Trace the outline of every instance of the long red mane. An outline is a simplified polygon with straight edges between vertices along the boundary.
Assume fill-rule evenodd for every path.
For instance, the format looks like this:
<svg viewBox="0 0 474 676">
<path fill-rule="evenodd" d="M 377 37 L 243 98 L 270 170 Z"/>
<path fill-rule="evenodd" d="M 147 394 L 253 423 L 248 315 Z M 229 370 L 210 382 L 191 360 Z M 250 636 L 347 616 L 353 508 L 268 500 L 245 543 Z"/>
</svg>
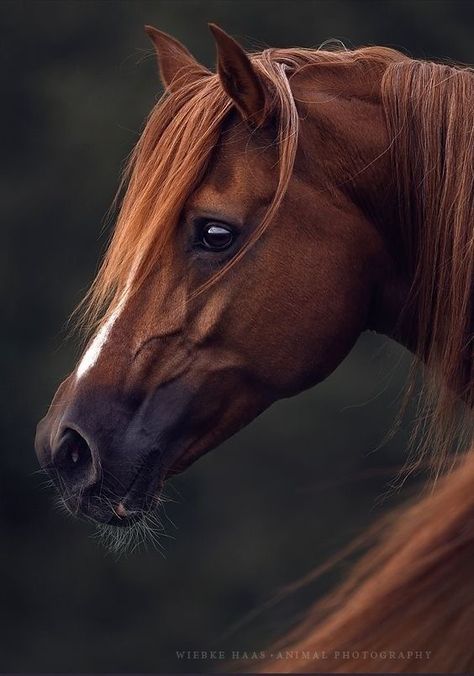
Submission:
<svg viewBox="0 0 474 676">
<path fill-rule="evenodd" d="M 391 144 L 390 149 L 400 208 L 400 223 L 404 244 L 403 259 L 413 283 L 405 314 L 416 332 L 416 365 L 423 364 L 424 375 L 410 467 L 429 459 L 436 472 L 422 499 L 389 516 L 361 540 L 364 547 L 370 546 L 343 585 L 313 608 L 306 620 L 279 644 L 289 657 L 290 670 L 314 670 L 313 652 L 325 651 L 328 657 L 320 665 L 327 672 L 457 672 L 474 670 L 472 631 L 474 620 L 474 449 L 457 459 L 455 450 L 473 448 L 473 368 L 474 162 L 474 73 L 469 69 L 409 60 L 389 64 L 382 82 L 383 102 Z M 265 671 L 281 670 L 282 662 L 265 665 Z M 408 396 L 414 392 L 413 383 L 408 390 Z M 442 470 L 446 476 L 435 481 Z"/>
</svg>

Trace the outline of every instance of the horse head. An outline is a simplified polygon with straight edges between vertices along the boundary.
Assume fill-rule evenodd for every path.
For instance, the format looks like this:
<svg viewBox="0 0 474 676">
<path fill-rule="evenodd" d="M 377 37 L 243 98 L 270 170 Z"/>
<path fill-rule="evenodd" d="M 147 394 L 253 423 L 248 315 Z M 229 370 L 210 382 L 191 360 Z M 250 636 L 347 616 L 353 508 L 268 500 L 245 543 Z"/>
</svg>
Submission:
<svg viewBox="0 0 474 676">
<path fill-rule="evenodd" d="M 39 424 L 36 443 L 40 461 L 56 482 L 69 509 L 107 523 L 127 525 L 157 504 L 163 482 L 247 424 L 275 401 L 295 394 L 325 379 L 345 357 L 362 331 L 371 328 L 390 332 L 397 318 L 404 284 L 393 250 L 395 205 L 386 150 L 389 143 L 383 117 L 380 82 L 387 63 L 403 56 L 385 49 L 340 52 L 270 49 L 250 56 L 220 28 L 211 26 L 217 44 L 217 74 L 202 67 L 178 41 L 150 27 L 146 30 L 154 42 L 165 93 L 152 112 L 131 159 L 122 206 L 112 241 L 87 301 L 90 319 L 99 316 L 96 332 L 74 371 L 60 386 L 45 418 Z"/>
</svg>

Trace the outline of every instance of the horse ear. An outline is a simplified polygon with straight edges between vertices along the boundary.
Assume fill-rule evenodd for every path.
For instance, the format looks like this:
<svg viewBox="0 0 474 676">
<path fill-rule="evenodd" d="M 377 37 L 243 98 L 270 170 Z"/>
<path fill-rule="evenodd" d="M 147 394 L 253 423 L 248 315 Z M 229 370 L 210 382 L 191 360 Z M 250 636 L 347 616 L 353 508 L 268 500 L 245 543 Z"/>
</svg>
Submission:
<svg viewBox="0 0 474 676">
<path fill-rule="evenodd" d="M 217 71 L 224 89 L 234 102 L 244 119 L 259 126 L 267 119 L 267 93 L 261 78 L 243 49 L 235 40 L 215 24 L 210 23 L 209 27 L 214 37 L 217 48 Z"/>
<path fill-rule="evenodd" d="M 185 46 L 176 39 L 164 32 L 157 29 L 152 26 L 146 25 L 144 28 L 146 33 L 153 43 L 155 50 L 160 74 L 162 82 L 165 88 L 170 89 L 178 89 L 185 85 L 193 82 L 204 74 L 210 74 L 206 68 L 197 62 Z"/>
</svg>

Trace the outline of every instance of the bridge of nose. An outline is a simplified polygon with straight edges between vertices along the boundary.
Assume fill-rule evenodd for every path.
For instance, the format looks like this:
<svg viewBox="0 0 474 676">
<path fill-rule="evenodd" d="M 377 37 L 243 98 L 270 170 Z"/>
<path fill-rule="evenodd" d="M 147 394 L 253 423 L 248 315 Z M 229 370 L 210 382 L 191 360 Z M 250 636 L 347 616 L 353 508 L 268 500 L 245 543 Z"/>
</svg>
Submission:
<svg viewBox="0 0 474 676">
<path fill-rule="evenodd" d="M 186 279 L 173 279 L 177 276 L 173 273 L 166 274 L 166 269 L 159 274 L 151 275 L 138 291 L 125 293 L 123 299 L 100 328 L 86 349 L 75 371 L 78 384 L 85 379 L 92 380 L 94 384 L 128 390 L 141 389 L 146 387 L 145 379 L 150 376 L 151 367 L 160 372 L 164 369 L 170 371 L 170 362 L 174 362 L 176 352 L 183 353 L 184 344 L 182 340 L 180 345 L 172 344 L 178 342 L 186 333 L 186 321 L 188 313 Z"/>
</svg>

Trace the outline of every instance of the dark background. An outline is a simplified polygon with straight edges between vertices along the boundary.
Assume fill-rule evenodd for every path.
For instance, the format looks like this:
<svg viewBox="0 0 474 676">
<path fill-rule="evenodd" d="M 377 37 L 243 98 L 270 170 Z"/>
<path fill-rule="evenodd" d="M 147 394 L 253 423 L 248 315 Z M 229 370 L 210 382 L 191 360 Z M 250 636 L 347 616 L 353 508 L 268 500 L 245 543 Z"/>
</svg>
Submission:
<svg viewBox="0 0 474 676">
<path fill-rule="evenodd" d="M 0 671 L 194 671 L 224 667 L 204 661 L 177 661 L 175 650 L 243 650 L 263 647 L 296 619 L 310 599 L 321 593 L 345 567 L 267 610 L 262 607 L 280 589 L 313 569 L 399 498 L 379 499 L 405 456 L 406 426 L 388 442 L 382 443 L 396 412 L 408 360 L 400 349 L 375 335 L 364 335 L 350 356 L 325 384 L 294 399 L 277 404 L 252 425 L 177 478 L 168 491 L 178 502 L 169 504 L 165 557 L 155 550 L 144 551 L 116 560 L 95 540 L 90 526 L 67 518 L 53 508 L 53 496 L 42 487 L 33 450 L 34 425 L 43 414 L 58 383 L 75 364 L 78 341 L 66 341 L 65 321 L 92 279 L 105 239 L 102 223 L 117 186 L 121 168 L 160 89 L 151 50 L 142 30 L 149 22 L 181 39 L 200 60 L 212 66 L 214 47 L 205 22 L 215 20 L 247 46 L 315 46 L 331 37 L 341 39 L 348 46 L 377 43 L 398 47 L 415 56 L 474 62 L 474 3 L 450 1 L 270 1 L 40 2 L 0 2 L 2 95 L 0 108 L 2 144 L 0 277 L 1 281 L 1 406 L 2 437 L 0 489 Z M 259 608 L 263 611 L 246 624 L 235 627 L 246 614 Z"/>
</svg>

